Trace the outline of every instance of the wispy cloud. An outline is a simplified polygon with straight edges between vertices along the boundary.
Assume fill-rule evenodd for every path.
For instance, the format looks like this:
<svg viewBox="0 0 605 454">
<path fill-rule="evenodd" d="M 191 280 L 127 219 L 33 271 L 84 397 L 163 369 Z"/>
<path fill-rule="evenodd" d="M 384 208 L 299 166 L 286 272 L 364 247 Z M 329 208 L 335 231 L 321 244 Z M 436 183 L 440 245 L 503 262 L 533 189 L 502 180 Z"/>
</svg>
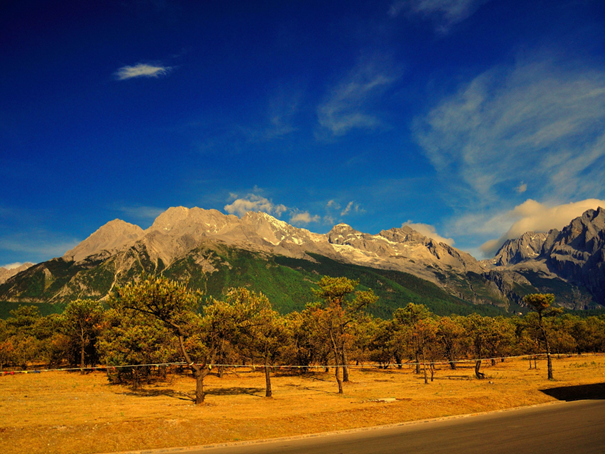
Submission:
<svg viewBox="0 0 605 454">
<path fill-rule="evenodd" d="M 114 73 L 114 77 L 118 80 L 123 80 L 140 77 L 147 77 L 158 78 L 167 75 L 172 68 L 167 66 L 140 63 L 133 66 L 125 66 L 120 68 Z"/>
<path fill-rule="evenodd" d="M 16 263 L 11 263 L 4 265 L 0 265 L 0 268 L 4 268 L 8 270 L 18 268 L 24 264 L 25 263 L 19 262 L 14 262 Z"/>
<path fill-rule="evenodd" d="M 294 124 L 294 117 L 298 113 L 299 109 L 300 91 L 281 89 L 269 99 L 268 108 L 265 118 L 264 124 L 242 127 L 241 130 L 246 138 L 250 141 L 255 142 L 264 142 L 269 141 L 287 136 L 299 129 Z"/>
<path fill-rule="evenodd" d="M 402 13 L 410 15 L 419 15 L 431 20 L 435 23 L 437 31 L 444 34 L 450 30 L 451 26 L 464 20 L 470 16 L 482 5 L 492 0 L 401 0 L 393 3 L 389 10 L 389 15 L 394 18 Z"/>
<path fill-rule="evenodd" d="M 361 206 L 353 201 L 350 201 L 347 205 L 344 210 L 341 211 L 340 215 L 344 217 L 352 213 L 359 213 L 364 211 L 359 207 Z"/>
<path fill-rule="evenodd" d="M 325 100 L 318 106 L 317 115 L 321 133 L 328 133 L 333 136 L 342 136 L 354 129 L 374 129 L 382 126 L 383 122 L 377 114 L 372 112 L 371 105 L 377 99 L 399 78 L 391 66 L 385 59 L 375 58 L 362 58 L 353 70 L 330 90 Z"/>
<path fill-rule="evenodd" d="M 572 220 L 580 216 L 587 210 L 605 206 L 605 200 L 589 199 L 572 203 L 550 206 L 529 199 L 512 210 L 498 214 L 486 220 L 484 225 L 493 228 L 495 233 L 498 229 L 505 230 L 508 226 L 508 230 L 498 238 L 486 242 L 479 248 L 487 258 L 494 255 L 506 240 L 517 238 L 526 232 L 547 232 L 555 228 L 560 230 Z"/>
<path fill-rule="evenodd" d="M 290 219 L 290 223 L 294 225 L 299 225 L 301 224 L 306 225 L 310 223 L 315 223 L 320 222 L 321 219 L 319 215 L 312 215 L 307 211 L 303 212 L 298 212 L 292 215 Z"/>
<path fill-rule="evenodd" d="M 0 250 L 3 250 L 18 253 L 22 260 L 34 262 L 39 262 L 56 257 L 60 257 L 68 250 L 76 246 L 81 241 L 73 238 L 66 238 L 52 234 L 53 233 L 42 231 L 31 231 L 5 236 L 0 239 Z"/>
<path fill-rule="evenodd" d="M 251 211 L 264 212 L 278 217 L 289 209 L 284 204 L 274 204 L 271 200 L 256 194 L 252 194 L 252 193 L 240 198 L 235 194 L 231 194 L 231 198 L 235 200 L 230 204 L 225 205 L 224 210 L 230 214 L 235 214 L 241 217 L 242 216 Z"/>
<path fill-rule="evenodd" d="M 548 59 L 538 60 L 520 61 L 512 68 L 496 68 L 480 75 L 451 96 L 441 101 L 424 117 L 417 119 L 414 125 L 415 136 L 445 184 L 451 204 L 483 209 L 490 205 L 506 202 L 511 194 L 529 191 L 532 198 L 554 200 L 576 200 L 602 194 L 605 189 L 605 134 L 603 130 L 605 119 L 605 72 L 576 65 L 563 67 Z M 531 182 L 526 185 L 519 181 Z"/>
<path fill-rule="evenodd" d="M 427 237 L 446 244 L 453 246 L 456 242 L 451 238 L 446 238 L 438 234 L 435 227 L 432 225 L 421 223 L 414 223 L 408 220 L 401 226 L 407 226 L 411 228 L 421 234 Z"/>
</svg>

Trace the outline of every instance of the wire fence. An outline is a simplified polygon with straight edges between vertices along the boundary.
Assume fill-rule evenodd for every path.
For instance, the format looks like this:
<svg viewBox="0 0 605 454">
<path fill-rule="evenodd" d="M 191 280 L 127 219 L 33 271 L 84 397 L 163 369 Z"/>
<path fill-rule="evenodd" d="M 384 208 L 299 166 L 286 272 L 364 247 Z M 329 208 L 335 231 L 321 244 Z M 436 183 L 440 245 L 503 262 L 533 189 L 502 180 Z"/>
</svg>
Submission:
<svg viewBox="0 0 605 454">
<path fill-rule="evenodd" d="M 104 365 L 80 367 L 47 368 L 24 370 L 8 370 L 0 371 L 0 377 L 9 375 L 28 374 L 37 374 L 49 372 L 106 371 L 117 371 L 121 369 L 129 369 L 149 367 L 168 367 L 172 366 L 183 367 L 197 366 L 211 369 L 216 368 L 245 368 L 253 370 L 268 368 L 275 370 L 302 369 L 306 370 L 313 369 L 329 369 L 345 367 L 349 369 L 384 369 L 392 366 L 396 367 L 437 366 L 470 363 L 477 363 L 477 361 L 501 362 L 514 359 L 522 359 L 530 361 L 546 359 L 546 353 L 510 356 L 503 356 L 483 358 L 469 358 L 450 361 L 451 360 L 406 361 L 408 362 L 381 364 L 376 362 L 357 364 L 337 364 L 287 365 L 274 364 L 270 365 L 260 364 L 228 364 L 214 363 L 210 364 L 178 362 L 171 362 L 140 364 L 112 365 Z M 591 356 L 602 356 L 604 353 L 590 353 Z M 550 354 L 554 358 L 558 354 Z M 565 354 L 565 356 L 577 356 L 575 355 Z"/>
</svg>

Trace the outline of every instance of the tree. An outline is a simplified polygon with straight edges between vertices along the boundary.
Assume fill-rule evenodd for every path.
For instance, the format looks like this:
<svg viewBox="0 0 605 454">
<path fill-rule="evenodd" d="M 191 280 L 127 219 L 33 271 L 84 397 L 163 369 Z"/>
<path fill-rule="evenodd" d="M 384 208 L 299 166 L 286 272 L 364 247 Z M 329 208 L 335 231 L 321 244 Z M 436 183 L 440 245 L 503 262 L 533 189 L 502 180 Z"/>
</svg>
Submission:
<svg viewBox="0 0 605 454">
<path fill-rule="evenodd" d="M 227 300 L 235 306 L 241 308 L 238 312 L 244 316 L 240 325 L 241 333 L 238 337 L 238 343 L 248 351 L 253 360 L 258 357 L 263 363 L 266 385 L 266 398 L 272 397 L 272 390 L 270 369 L 283 351 L 288 337 L 285 325 L 277 312 L 273 310 L 267 297 L 262 294 L 256 294 L 244 288 L 230 290 Z"/>
<path fill-rule="evenodd" d="M 426 340 L 424 336 L 426 326 L 418 327 L 421 322 L 430 318 L 432 314 L 426 306 L 419 304 L 409 303 L 403 308 L 397 309 L 393 315 L 393 322 L 395 330 L 394 339 L 400 343 L 406 344 L 414 359 L 415 363 L 415 372 L 420 375 L 421 360 L 424 346 Z"/>
<path fill-rule="evenodd" d="M 458 317 L 441 317 L 438 321 L 437 334 L 437 340 L 441 346 L 445 357 L 449 362 L 451 370 L 456 370 L 456 361 L 462 349 L 462 341 L 465 336 L 465 332 L 464 328 L 460 322 Z"/>
<path fill-rule="evenodd" d="M 330 353 L 332 350 L 324 338 L 324 334 L 319 328 L 319 324 L 317 320 L 318 313 L 314 306 L 311 305 L 300 312 L 292 312 L 285 317 L 285 321 L 288 333 L 289 340 L 284 355 L 289 363 L 300 366 L 300 372 L 308 372 L 310 366 L 314 363 L 327 364 Z"/>
<path fill-rule="evenodd" d="M 200 295 L 187 289 L 185 285 L 168 279 L 164 277 L 154 277 L 142 276 L 141 280 L 116 289 L 109 298 L 109 305 L 125 315 L 143 314 L 153 319 L 161 321 L 172 333 L 178 340 L 179 349 L 182 356 L 191 370 L 196 380 L 195 404 L 200 404 L 204 402 L 203 380 L 209 371 L 208 367 L 214 359 L 216 350 L 203 344 L 201 335 L 203 322 L 202 318 L 196 311 L 200 303 Z M 197 353 L 197 358 L 192 358 L 193 353 Z"/>
<path fill-rule="evenodd" d="M 20 306 L 16 309 L 10 311 L 11 316 L 5 321 L 5 328 L 0 336 L 0 362 L 4 364 L 11 364 L 20 366 L 23 370 L 27 369 L 28 363 L 36 361 L 41 359 L 45 356 L 44 351 L 45 344 L 38 336 L 40 326 L 44 323 L 44 319 L 39 312 L 38 306 Z"/>
<path fill-rule="evenodd" d="M 131 381 L 135 388 L 139 386 L 141 378 L 148 378 L 150 371 L 150 367 L 146 366 L 127 368 L 119 366 L 158 364 L 175 361 L 179 358 L 178 351 L 179 347 L 177 340 L 171 331 L 160 320 L 152 318 L 142 313 L 133 313 L 126 315 L 117 309 L 110 309 L 106 314 L 107 326 L 99 338 L 98 345 L 99 354 L 106 365 L 118 366 L 117 373 L 107 374 L 112 381 L 116 375 L 119 382 L 126 378 Z"/>
<path fill-rule="evenodd" d="M 474 313 L 464 318 L 464 322 L 465 330 L 468 334 L 471 347 L 472 354 L 475 360 L 475 374 L 477 379 L 485 379 L 485 374 L 480 371 L 482 363 L 482 359 L 489 355 L 489 337 L 493 335 L 493 325 L 491 317 L 484 317 L 478 314 Z"/>
<path fill-rule="evenodd" d="M 63 325 L 65 334 L 69 336 L 72 348 L 78 352 L 80 367 L 83 373 L 87 360 L 92 366 L 98 360 L 98 356 L 96 346 L 96 340 L 101 331 L 104 318 L 104 310 L 100 302 L 88 299 L 78 299 L 69 303 L 66 307 L 63 313 Z"/>
<path fill-rule="evenodd" d="M 539 326 L 546 349 L 547 359 L 548 379 L 553 381 L 552 358 L 551 360 L 550 344 L 544 321 L 544 317 L 553 317 L 563 312 L 560 308 L 553 308 L 554 298 L 555 298 L 553 294 L 531 294 L 524 297 L 524 302 L 533 308 L 538 314 L 538 320 Z"/>
<path fill-rule="evenodd" d="M 334 277 L 324 276 L 318 283 L 320 289 L 314 290 L 315 296 L 323 300 L 323 305 L 313 307 L 317 314 L 319 325 L 326 335 L 332 348 L 335 362 L 335 375 L 339 388 L 339 393 L 343 393 L 342 384 L 349 380 L 347 364 L 347 344 L 351 342 L 350 326 L 362 309 L 376 302 L 378 298 L 374 294 L 372 290 L 366 291 L 354 291 L 360 281 L 354 281 L 344 277 Z M 342 383 L 339 374 L 341 366 L 343 371 Z M 354 293 L 354 299 L 348 297 Z"/>
</svg>

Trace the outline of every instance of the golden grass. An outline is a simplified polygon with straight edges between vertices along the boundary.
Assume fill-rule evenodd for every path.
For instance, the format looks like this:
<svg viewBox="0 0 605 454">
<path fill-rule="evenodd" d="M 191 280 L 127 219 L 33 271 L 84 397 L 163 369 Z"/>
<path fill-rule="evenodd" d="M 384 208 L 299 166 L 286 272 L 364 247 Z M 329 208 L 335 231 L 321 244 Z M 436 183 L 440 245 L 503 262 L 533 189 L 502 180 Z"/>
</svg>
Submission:
<svg viewBox="0 0 605 454">
<path fill-rule="evenodd" d="M 357 428 L 510 408 L 555 401 L 539 389 L 605 382 L 605 357 L 585 355 L 554 360 L 555 381 L 546 380 L 546 363 L 540 362 L 538 370 L 529 370 L 527 361 L 510 360 L 483 368 L 488 378 L 481 380 L 472 379 L 473 370 L 470 364 L 453 372 L 442 365 L 433 382 L 425 385 L 422 376 L 415 375 L 411 369 L 351 369 L 351 383 L 345 384 L 345 394 L 340 396 L 332 373 L 317 372 L 303 376 L 279 374 L 273 378 L 274 399 L 264 399 L 264 375 L 259 371 L 239 370 L 227 374 L 221 379 L 212 375 L 206 378 L 206 405 L 195 407 L 187 397 L 194 391 L 194 379 L 183 376 L 175 377 L 173 381 L 148 385 L 138 392 L 124 386 L 110 385 L 102 371 L 89 374 L 54 372 L 0 377 L 0 453 L 97 453 L 199 445 L 287 436 Z M 383 398 L 397 398 L 395 402 L 387 403 L 374 401 Z"/>
</svg>

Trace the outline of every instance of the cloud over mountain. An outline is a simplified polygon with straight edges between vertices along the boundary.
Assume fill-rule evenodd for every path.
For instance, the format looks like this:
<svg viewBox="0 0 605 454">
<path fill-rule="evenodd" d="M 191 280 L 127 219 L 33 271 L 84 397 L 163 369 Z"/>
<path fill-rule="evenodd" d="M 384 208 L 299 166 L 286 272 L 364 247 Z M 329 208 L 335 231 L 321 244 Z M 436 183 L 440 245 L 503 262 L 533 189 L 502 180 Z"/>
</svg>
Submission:
<svg viewBox="0 0 605 454">
<path fill-rule="evenodd" d="M 241 217 L 248 212 L 252 211 L 259 212 L 263 212 L 274 215 L 278 217 L 288 209 L 284 204 L 275 204 L 267 198 L 254 194 L 249 194 L 242 198 L 236 198 L 232 203 L 225 206 L 224 209 L 228 214 L 235 214 Z"/>
<path fill-rule="evenodd" d="M 485 242 L 480 248 L 487 258 L 493 256 L 506 240 L 517 238 L 526 232 L 547 232 L 552 229 L 560 229 L 566 225 L 573 219 L 580 216 L 587 210 L 605 206 L 605 200 L 589 199 L 571 203 L 553 206 L 549 206 L 530 199 L 509 211 L 493 217 L 485 223 L 489 226 L 511 226 L 500 238 Z"/>
</svg>

